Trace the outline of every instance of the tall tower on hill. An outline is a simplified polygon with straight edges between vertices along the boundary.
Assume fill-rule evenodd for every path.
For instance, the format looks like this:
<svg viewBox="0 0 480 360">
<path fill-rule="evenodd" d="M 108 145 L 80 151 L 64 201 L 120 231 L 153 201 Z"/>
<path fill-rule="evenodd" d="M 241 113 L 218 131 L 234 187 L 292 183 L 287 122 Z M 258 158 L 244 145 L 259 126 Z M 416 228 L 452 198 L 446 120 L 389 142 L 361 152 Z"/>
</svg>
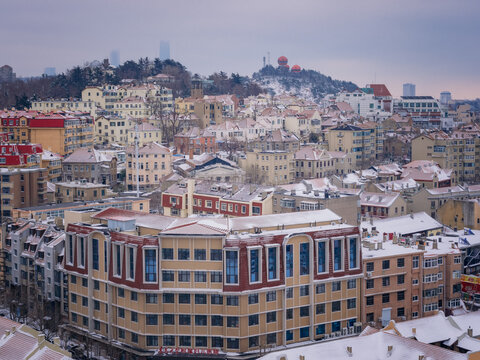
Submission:
<svg viewBox="0 0 480 360">
<path fill-rule="evenodd" d="M 197 99 L 202 99 L 203 97 L 203 83 L 201 78 L 197 75 L 196 75 L 192 78 L 191 83 L 192 83 L 191 88 L 191 97 Z"/>
</svg>

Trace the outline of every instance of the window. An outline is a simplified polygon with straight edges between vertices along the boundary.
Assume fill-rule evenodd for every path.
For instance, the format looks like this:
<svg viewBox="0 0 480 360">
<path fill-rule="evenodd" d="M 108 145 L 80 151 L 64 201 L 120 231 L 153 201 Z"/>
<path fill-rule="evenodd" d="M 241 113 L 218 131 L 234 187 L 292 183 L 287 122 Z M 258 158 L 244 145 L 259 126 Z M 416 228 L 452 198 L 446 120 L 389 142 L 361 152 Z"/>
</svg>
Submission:
<svg viewBox="0 0 480 360">
<path fill-rule="evenodd" d="M 211 304 L 214 305 L 222 305 L 223 303 L 223 296 L 221 295 L 216 294 L 212 294 L 211 297 Z"/>
<path fill-rule="evenodd" d="M 85 267 L 85 239 L 82 237 L 80 237 L 79 240 L 79 266 L 81 267 Z"/>
<path fill-rule="evenodd" d="M 349 251 L 350 265 L 350 269 L 358 268 L 358 256 L 357 252 L 358 252 L 357 244 L 358 242 L 356 237 L 354 238 L 350 238 L 349 241 Z"/>
<path fill-rule="evenodd" d="M 100 284 L 98 280 L 94 280 L 94 290 L 100 290 Z"/>
<path fill-rule="evenodd" d="M 125 310 L 122 308 L 118 308 L 117 311 L 118 313 L 118 317 L 121 318 L 125 318 Z"/>
<path fill-rule="evenodd" d="M 124 339 L 125 337 L 125 330 L 123 329 L 118 329 L 118 337 Z"/>
<path fill-rule="evenodd" d="M 382 303 L 386 303 L 390 302 L 390 294 L 388 293 L 384 294 L 382 294 Z"/>
<path fill-rule="evenodd" d="M 191 345 L 191 336 L 179 336 L 179 346 L 183 346 L 190 347 Z"/>
<path fill-rule="evenodd" d="M 157 294 L 146 293 L 145 295 L 146 297 L 146 303 L 149 304 L 157 304 L 158 302 L 157 298 Z"/>
<path fill-rule="evenodd" d="M 460 264 L 461 262 L 461 256 L 455 256 L 454 259 L 454 264 Z M 440 260 L 438 263 L 440 264 Z M 439 260 L 441 259 L 440 257 Z M 442 262 L 443 264 L 443 261 Z"/>
<path fill-rule="evenodd" d="M 374 305 L 374 296 L 367 296 L 366 299 L 366 305 L 369 306 Z"/>
<path fill-rule="evenodd" d="M 82 278 L 82 286 L 84 287 L 88 287 L 88 279 L 86 278 Z"/>
<path fill-rule="evenodd" d="M 212 337 L 211 341 L 212 343 L 212 347 L 215 348 L 222 348 L 224 345 L 224 341 L 222 337 Z"/>
<path fill-rule="evenodd" d="M 131 316 L 131 321 L 134 322 L 138 322 L 138 313 L 134 311 L 132 311 L 130 312 Z"/>
<path fill-rule="evenodd" d="M 419 280 L 417 279 L 412 279 L 412 285 L 418 285 L 419 284 Z"/>
<path fill-rule="evenodd" d="M 173 248 L 162 248 L 162 259 L 165 260 L 173 260 Z"/>
<path fill-rule="evenodd" d="M 257 336 L 252 336 L 250 337 L 249 338 L 249 345 L 250 349 L 252 347 L 257 347 L 259 344 L 259 337 Z"/>
<path fill-rule="evenodd" d="M 73 293 L 71 295 L 71 302 L 75 304 L 77 303 L 77 295 Z"/>
<path fill-rule="evenodd" d="M 258 302 L 258 294 L 256 293 L 254 294 L 250 294 L 248 297 L 248 304 L 257 304 Z"/>
<path fill-rule="evenodd" d="M 337 291 L 341 291 L 341 281 L 335 281 L 331 283 L 332 288 L 332 292 Z"/>
<path fill-rule="evenodd" d="M 390 260 L 383 260 L 382 263 L 382 269 L 385 270 L 386 270 L 390 268 Z"/>
<path fill-rule="evenodd" d="M 276 333 L 270 333 L 268 334 L 267 335 L 267 340 L 266 338 L 267 344 L 275 344 L 276 342 L 276 337 L 277 339 Z"/>
<path fill-rule="evenodd" d="M 293 298 L 293 289 L 294 288 L 290 287 L 286 289 L 286 298 L 288 298 L 286 299 Z"/>
<path fill-rule="evenodd" d="M 309 316 L 310 313 L 309 308 L 310 310 L 309 306 L 303 306 L 301 307 L 300 308 L 300 316 L 303 317 Z"/>
<path fill-rule="evenodd" d="M 300 328 L 300 338 L 308 338 L 309 336 L 309 327 L 304 327 Z"/>
<path fill-rule="evenodd" d="M 195 315 L 195 325 L 198 326 L 207 326 L 207 315 Z"/>
<path fill-rule="evenodd" d="M 287 330 L 286 333 L 286 341 L 290 341 L 293 340 L 293 331 L 291 330 Z"/>
<path fill-rule="evenodd" d="M 309 270 L 309 243 L 301 243 L 300 246 L 300 275 L 307 275 L 310 273 Z"/>
<path fill-rule="evenodd" d="M 227 338 L 227 348 L 232 349 L 238 349 L 239 347 L 239 339 L 237 338 Z"/>
<path fill-rule="evenodd" d="M 148 335 L 147 336 L 147 346 L 158 346 L 158 336 Z M 175 339 L 174 340 L 175 342 Z M 165 346 L 165 343 L 164 344 Z"/>
<path fill-rule="evenodd" d="M 238 251 L 234 250 L 227 250 L 226 253 L 226 283 L 229 284 L 237 284 L 238 282 Z"/>
<path fill-rule="evenodd" d="M 118 288 L 118 297 L 122 297 L 123 299 L 124 295 L 124 289 L 122 288 Z"/>
<path fill-rule="evenodd" d="M 210 252 L 210 260 L 213 261 L 222 261 L 222 249 L 211 249 Z"/>
<path fill-rule="evenodd" d="M 258 314 L 252 314 L 254 315 L 249 315 L 249 326 L 251 326 L 258 325 L 259 321 L 259 317 Z"/>
<path fill-rule="evenodd" d="M 126 248 L 127 252 L 127 260 L 128 264 L 127 269 L 127 279 L 134 280 L 135 278 L 135 248 L 132 247 L 128 247 Z"/>
<path fill-rule="evenodd" d="M 403 274 L 399 274 L 401 275 L 397 275 L 397 284 L 404 284 L 405 282 L 405 275 Z"/>
<path fill-rule="evenodd" d="M 317 315 L 321 314 L 325 314 L 325 304 L 323 303 L 319 304 L 317 304 L 316 307 L 316 313 Z"/>
<path fill-rule="evenodd" d="M 223 317 L 220 315 L 212 315 L 211 318 L 211 326 L 223 326 Z"/>
<path fill-rule="evenodd" d="M 356 288 L 356 279 L 351 279 L 347 281 L 347 289 L 352 289 Z"/>
<path fill-rule="evenodd" d="M 171 335 L 164 335 L 163 338 L 163 346 L 175 346 L 175 336 Z"/>
<path fill-rule="evenodd" d="M 276 291 L 270 291 L 266 293 L 266 300 L 267 302 L 276 301 Z"/>
<path fill-rule="evenodd" d="M 117 244 L 115 244 L 113 248 L 114 248 L 114 275 L 118 277 L 122 276 L 121 275 L 121 246 Z"/>
<path fill-rule="evenodd" d="M 342 258 L 342 239 L 336 239 L 338 240 L 334 240 L 334 271 L 339 271 L 343 269 Z"/>
<path fill-rule="evenodd" d="M 228 297 L 227 295 L 227 306 L 237 306 L 239 305 L 239 301 L 238 296 L 233 295 L 229 295 Z"/>
<path fill-rule="evenodd" d="M 163 293 L 162 298 L 163 303 L 174 303 L 174 299 L 175 295 L 172 293 Z"/>
<path fill-rule="evenodd" d="M 174 325 L 174 321 L 175 317 L 174 314 L 163 314 L 163 325 Z"/>
<path fill-rule="evenodd" d="M 286 270 L 286 277 L 292 277 L 293 275 L 293 245 L 289 244 L 290 245 L 286 245 Z"/>
<path fill-rule="evenodd" d="M 162 281 L 166 282 L 170 281 L 174 281 L 174 271 L 168 270 L 163 270 L 162 273 Z M 189 276 L 189 273 L 188 274 Z"/>
<path fill-rule="evenodd" d="M 144 256 L 145 276 L 145 282 L 157 282 L 157 249 L 144 249 L 144 253 L 143 258 Z"/>
<path fill-rule="evenodd" d="M 190 325 L 192 321 L 192 316 L 191 318 L 190 314 L 179 314 L 178 317 L 178 325 Z"/>
<path fill-rule="evenodd" d="M 398 291 L 397 294 L 397 301 L 401 301 L 405 299 L 405 291 Z"/>
<path fill-rule="evenodd" d="M 413 297 L 412 295 L 412 301 L 415 302 L 419 300 L 418 295 L 414 295 Z"/>
<path fill-rule="evenodd" d="M 266 321 L 267 323 L 276 322 L 276 312 L 274 311 L 270 312 L 269 311 L 266 315 Z"/>
<path fill-rule="evenodd" d="M 132 290 L 130 294 L 131 296 L 131 301 L 136 301 L 138 300 L 138 296 L 137 292 L 133 291 Z"/>
<path fill-rule="evenodd" d="M 189 249 L 179 248 L 178 251 L 178 260 L 189 260 L 190 258 L 190 251 Z"/>
<path fill-rule="evenodd" d="M 196 336 L 195 339 L 195 346 L 198 347 L 207 347 L 207 337 L 205 336 Z"/>
<path fill-rule="evenodd" d="M 209 280 L 213 283 L 221 283 L 222 281 L 222 272 L 220 271 L 212 271 L 211 274 L 211 280 Z"/>
<path fill-rule="evenodd" d="M 99 270 L 99 244 L 98 239 L 93 238 L 92 241 L 92 266 L 94 270 Z"/>
<path fill-rule="evenodd" d="M 300 287 L 300 296 L 308 296 L 309 294 L 309 287 L 310 289 L 309 285 L 304 285 Z"/>
<path fill-rule="evenodd" d="M 412 267 L 414 268 L 418 268 L 419 266 L 419 256 L 413 256 L 412 261 Z"/>
<path fill-rule="evenodd" d="M 181 282 L 190 282 L 190 271 L 179 271 L 178 274 L 178 281 Z"/>
<path fill-rule="evenodd" d="M 231 327 L 236 328 L 239 326 L 239 318 L 235 316 L 228 316 L 227 319 L 227 327 Z"/>
<path fill-rule="evenodd" d="M 276 280 L 278 277 L 277 264 L 277 260 L 278 248 L 276 247 L 269 247 L 267 248 L 268 256 L 268 280 Z"/>
<path fill-rule="evenodd" d="M 260 249 L 251 249 L 250 252 L 250 283 L 255 283 L 260 281 L 260 266 L 259 262 L 260 258 Z"/>
<path fill-rule="evenodd" d="M 287 321 L 289 319 L 293 319 L 293 309 L 287 309 L 286 312 L 286 317 Z"/>
<path fill-rule="evenodd" d="M 356 298 L 352 298 L 347 300 L 347 309 L 352 309 L 356 308 Z"/>
<path fill-rule="evenodd" d="M 382 286 L 387 287 L 385 286 L 390 286 L 390 277 L 383 277 L 382 280 Z"/>
<path fill-rule="evenodd" d="M 178 300 L 180 304 L 190 304 L 190 294 L 181 293 L 178 295 L 179 299 L 180 300 Z"/>
<path fill-rule="evenodd" d="M 320 294 L 325 293 L 325 284 L 317 284 L 316 287 L 316 294 Z"/>
<path fill-rule="evenodd" d="M 403 258 L 397 258 L 397 267 L 399 268 L 403 268 L 405 265 L 405 259 Z"/>
<path fill-rule="evenodd" d="M 339 301 L 333 301 L 331 304 L 332 308 L 332 312 L 337 312 L 341 310 L 341 302 Z"/>
<path fill-rule="evenodd" d="M 207 280 L 207 275 L 206 271 L 195 271 L 194 274 L 194 278 L 195 282 L 206 282 Z"/>
<path fill-rule="evenodd" d="M 207 295 L 205 294 L 195 294 L 195 304 L 207 304 Z"/>
<path fill-rule="evenodd" d="M 373 272 L 374 270 L 374 263 L 372 262 L 368 262 L 366 265 L 366 271 L 369 272 Z"/>
<path fill-rule="evenodd" d="M 317 245 L 317 271 L 318 273 L 322 273 L 327 271 L 327 253 L 326 249 L 327 241 L 319 241 Z"/>
<path fill-rule="evenodd" d="M 199 261 L 206 260 L 206 249 L 195 249 L 194 252 L 194 259 Z"/>
</svg>

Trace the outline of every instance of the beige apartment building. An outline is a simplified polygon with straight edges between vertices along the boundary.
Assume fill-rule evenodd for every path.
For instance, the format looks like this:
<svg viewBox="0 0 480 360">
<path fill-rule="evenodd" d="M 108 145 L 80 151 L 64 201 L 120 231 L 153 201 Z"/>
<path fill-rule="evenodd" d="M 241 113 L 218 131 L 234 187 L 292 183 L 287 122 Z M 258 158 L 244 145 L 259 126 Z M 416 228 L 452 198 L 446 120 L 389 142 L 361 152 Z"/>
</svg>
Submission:
<svg viewBox="0 0 480 360">
<path fill-rule="evenodd" d="M 423 134 L 418 136 L 412 140 L 412 160 L 428 160 L 436 162 L 443 169 L 452 169 L 451 176 L 454 184 L 460 184 L 464 182 L 473 183 L 477 182 L 480 178 L 480 157 L 477 150 L 480 145 L 480 138 L 477 133 L 464 131 L 454 131 L 451 135 L 440 131 L 427 134 Z"/>
<path fill-rule="evenodd" d="M 79 180 L 71 182 L 60 182 L 55 184 L 55 197 L 56 203 L 68 203 L 76 201 L 91 201 L 100 200 L 112 194 L 109 189 L 109 185 L 105 185 L 96 183 L 91 183 L 84 181 L 77 181 Z"/>
<path fill-rule="evenodd" d="M 173 219 L 157 215 L 142 216 L 113 209 L 108 209 L 94 216 L 98 224 L 70 224 L 66 230 L 65 269 L 69 277 L 69 311 L 68 336 L 79 339 L 89 336 L 101 346 L 107 344 L 139 359 L 145 359 L 156 353 L 203 355 L 211 358 L 227 353 L 247 358 L 258 354 L 261 350 L 300 342 L 353 335 L 360 331 L 360 288 L 363 275 L 358 227 L 341 224 L 341 218 L 328 210 L 313 211 L 291 216 L 277 215 L 224 219 Z M 114 227 L 125 231 L 105 231 Z"/>
<path fill-rule="evenodd" d="M 405 216 L 362 223 L 362 255 L 365 278 L 362 287 L 362 321 L 376 325 L 386 326 L 390 320 L 401 321 L 435 314 L 437 310 L 450 311 L 460 307 L 461 290 L 462 256 L 457 244 L 452 240 L 439 236 L 443 226 L 423 212 Z"/>
<path fill-rule="evenodd" d="M 162 142 L 162 133 L 160 129 L 154 126 L 147 122 L 143 122 L 138 124 L 136 129 L 133 123 L 132 123 L 130 128 L 127 131 L 127 141 L 129 146 L 134 146 L 136 134 L 138 136 L 138 140 L 139 146 L 143 146 L 150 142 L 155 142 L 161 144 Z"/>
<path fill-rule="evenodd" d="M 331 151 L 338 151 L 355 154 L 353 161 L 356 169 L 366 168 L 374 164 L 377 160 L 381 160 L 383 155 L 383 131 L 380 124 L 374 123 L 366 123 L 357 125 L 345 124 L 329 129 L 326 133 L 326 138 L 328 142 L 328 149 Z"/>
<path fill-rule="evenodd" d="M 95 124 L 95 135 L 96 141 L 102 144 L 111 144 L 115 143 L 121 145 L 126 145 L 128 140 L 127 132 L 131 125 L 132 121 L 128 119 L 121 118 L 117 116 L 113 115 L 102 115 L 96 119 Z"/>
<path fill-rule="evenodd" d="M 140 190 L 147 190 L 159 186 L 160 179 L 171 172 L 172 154 L 170 150 L 161 144 L 154 142 L 149 142 L 142 146 L 138 151 L 138 179 Z M 126 181 L 127 189 L 132 190 L 136 190 L 137 178 L 137 161 L 134 147 L 129 147 L 126 152 L 127 156 L 126 177 Z"/>
<path fill-rule="evenodd" d="M 49 112 L 61 110 L 66 111 L 73 111 L 88 112 L 91 116 L 95 116 L 96 106 L 94 101 L 84 101 L 77 99 L 50 99 L 52 100 L 32 101 L 31 108 L 32 110 L 44 112 Z"/>
</svg>

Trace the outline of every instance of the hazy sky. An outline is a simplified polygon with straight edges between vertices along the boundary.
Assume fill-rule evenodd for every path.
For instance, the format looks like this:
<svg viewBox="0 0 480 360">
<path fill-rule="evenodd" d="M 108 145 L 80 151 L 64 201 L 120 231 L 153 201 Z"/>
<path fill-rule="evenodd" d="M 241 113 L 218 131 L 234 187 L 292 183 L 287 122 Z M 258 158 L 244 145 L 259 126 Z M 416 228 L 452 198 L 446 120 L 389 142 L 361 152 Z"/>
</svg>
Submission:
<svg viewBox="0 0 480 360">
<path fill-rule="evenodd" d="M 262 58 L 270 51 L 272 64 L 281 55 L 288 56 L 290 64 L 317 70 L 336 79 L 350 80 L 361 86 L 372 82 L 385 83 L 395 96 L 401 95 L 403 82 L 411 82 L 417 85 L 417 95 L 439 96 L 440 91 L 450 90 L 454 98 L 480 98 L 480 1 L 476 0 L 295 0 L 237 0 L 172 0 L 0 0 L 0 65 L 11 64 L 18 76 L 40 75 L 46 67 L 56 67 L 57 73 L 87 61 L 106 59 L 112 50 L 119 50 L 121 62 L 142 57 L 159 57 L 159 44 L 161 40 L 169 40 L 172 58 L 181 62 L 191 71 L 206 75 L 219 70 L 250 75 L 262 66 Z"/>
</svg>

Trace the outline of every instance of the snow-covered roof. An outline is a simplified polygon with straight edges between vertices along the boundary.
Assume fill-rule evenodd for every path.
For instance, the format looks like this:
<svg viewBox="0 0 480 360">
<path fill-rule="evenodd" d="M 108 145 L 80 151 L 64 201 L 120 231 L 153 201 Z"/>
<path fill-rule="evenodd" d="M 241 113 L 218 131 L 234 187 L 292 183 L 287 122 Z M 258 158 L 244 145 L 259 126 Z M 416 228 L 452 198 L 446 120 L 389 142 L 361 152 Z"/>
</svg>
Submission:
<svg viewBox="0 0 480 360">
<path fill-rule="evenodd" d="M 395 232 L 400 235 L 407 235 L 424 232 L 430 230 L 439 229 L 443 228 L 443 225 L 428 215 L 424 212 L 419 212 L 408 215 L 382 219 L 372 219 L 372 222 L 367 221 L 363 222 L 360 227 L 370 229 L 374 226 L 380 234 Z"/>
</svg>

